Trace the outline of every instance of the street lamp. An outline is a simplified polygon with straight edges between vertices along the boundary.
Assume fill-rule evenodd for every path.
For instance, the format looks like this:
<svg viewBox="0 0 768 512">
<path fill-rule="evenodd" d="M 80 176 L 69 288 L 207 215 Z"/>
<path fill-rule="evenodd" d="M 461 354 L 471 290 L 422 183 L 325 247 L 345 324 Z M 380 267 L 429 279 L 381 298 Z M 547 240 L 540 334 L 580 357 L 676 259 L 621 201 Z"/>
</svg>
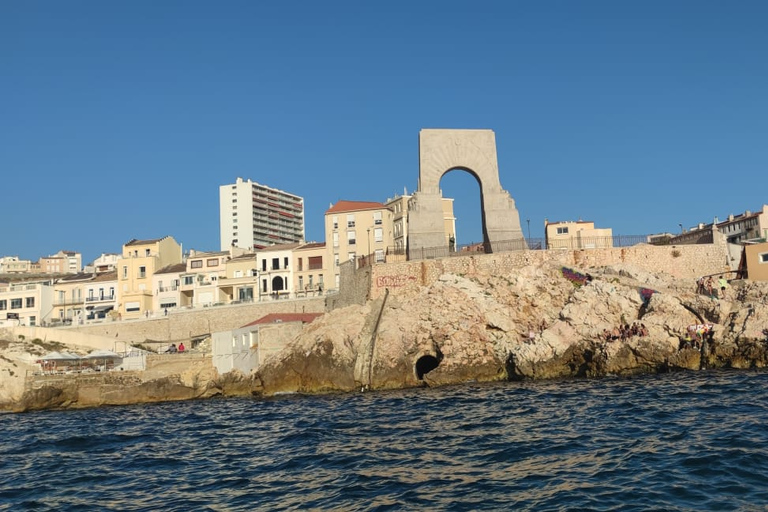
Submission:
<svg viewBox="0 0 768 512">
<path fill-rule="evenodd" d="M 682 223 L 679 223 L 680 231 L 682 235 L 683 232 L 683 227 Z"/>
<path fill-rule="evenodd" d="M 527 225 L 528 237 L 529 243 L 531 238 L 530 233 L 530 218 L 526 219 Z"/>
</svg>

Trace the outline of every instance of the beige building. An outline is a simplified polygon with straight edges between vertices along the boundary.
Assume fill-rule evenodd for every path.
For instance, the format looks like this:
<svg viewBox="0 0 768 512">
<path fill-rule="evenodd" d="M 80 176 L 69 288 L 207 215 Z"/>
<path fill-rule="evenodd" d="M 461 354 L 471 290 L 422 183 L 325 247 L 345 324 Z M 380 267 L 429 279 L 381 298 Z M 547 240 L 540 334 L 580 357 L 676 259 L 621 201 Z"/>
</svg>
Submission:
<svg viewBox="0 0 768 512">
<path fill-rule="evenodd" d="M 408 247 L 408 202 L 412 196 L 406 194 L 387 199 L 385 206 L 391 210 L 393 214 L 393 234 L 394 246 L 387 251 L 387 260 L 389 261 L 391 255 L 405 255 Z M 450 246 L 452 237 L 454 250 L 457 246 L 456 218 L 453 207 L 454 203 L 454 199 L 450 198 L 441 198 L 444 223 L 445 244 Z"/>
<path fill-rule="evenodd" d="M 238 256 L 232 257 L 226 264 L 226 272 L 225 276 L 219 279 L 219 284 L 220 296 L 228 303 L 234 302 L 238 303 L 249 302 L 253 302 L 258 296 L 259 292 L 258 263 L 256 253 L 245 253 Z"/>
<path fill-rule="evenodd" d="M 286 299 L 294 297 L 292 286 L 294 280 L 293 251 L 302 244 L 295 243 L 291 244 L 283 244 L 270 246 L 257 252 L 257 267 L 260 281 L 259 300 L 278 299 Z"/>
<path fill-rule="evenodd" d="M 606 248 L 613 247 L 613 240 L 612 229 L 608 228 L 595 228 L 594 222 L 586 221 L 548 222 L 545 218 L 545 236 L 547 249 L 583 249 Z"/>
<path fill-rule="evenodd" d="M 118 314 L 125 319 L 138 318 L 152 310 L 153 304 L 153 288 L 152 277 L 155 271 L 172 264 L 182 262 L 182 248 L 170 235 L 160 239 L 142 240 L 133 239 L 124 245 L 121 257 L 118 262 Z"/>
<path fill-rule="evenodd" d="M 227 299 L 219 290 L 219 279 L 226 276 L 226 262 L 231 258 L 230 251 L 198 252 L 192 250 L 187 258 L 185 272 L 181 274 L 181 299 L 183 304 L 195 307 L 201 307 L 224 303 Z"/>
<path fill-rule="evenodd" d="M 53 307 L 53 286 L 50 280 L 35 280 L 8 284 L 0 283 L 0 325 L 19 325 L 32 326 L 44 324 L 50 321 Z"/>
<path fill-rule="evenodd" d="M 16 256 L 7 256 L 0 258 L 0 274 L 12 274 L 29 273 L 31 268 L 32 262 L 29 260 L 21 260 Z"/>
<path fill-rule="evenodd" d="M 329 270 L 327 266 L 328 259 L 326 243 L 315 243 L 304 244 L 294 249 L 293 254 L 294 263 L 293 282 L 293 287 L 296 297 L 310 297 L 323 294 L 325 287 L 325 276 Z"/>
<path fill-rule="evenodd" d="M 93 275 L 92 279 L 83 284 L 83 291 L 85 300 L 86 322 L 102 320 L 117 309 L 117 290 L 118 284 L 116 271 L 100 272 Z"/>
<path fill-rule="evenodd" d="M 159 312 L 184 307 L 191 306 L 189 302 L 185 303 L 182 299 L 181 291 L 181 275 L 186 273 L 187 269 L 187 263 L 175 263 L 157 270 L 152 277 L 152 286 L 154 291 L 153 306 L 153 312 Z"/>
<path fill-rule="evenodd" d="M 365 256 L 364 262 L 385 262 L 386 248 L 394 246 L 393 219 L 393 212 L 383 204 L 378 202 L 369 202 L 340 200 L 325 212 L 325 230 L 327 251 L 333 281 L 327 284 L 328 289 L 338 290 L 340 280 L 339 267 L 340 263 L 347 261 L 356 261 L 360 256 Z"/>
<path fill-rule="evenodd" d="M 85 300 L 84 287 L 85 283 L 93 279 L 93 274 L 73 274 L 57 279 L 54 284 L 54 307 L 51 322 L 55 324 L 58 323 L 83 323 L 85 318 Z"/>
<path fill-rule="evenodd" d="M 744 245 L 744 253 L 747 270 L 747 278 L 756 281 L 768 281 L 768 242 L 763 241 L 758 243 L 749 243 Z"/>
</svg>

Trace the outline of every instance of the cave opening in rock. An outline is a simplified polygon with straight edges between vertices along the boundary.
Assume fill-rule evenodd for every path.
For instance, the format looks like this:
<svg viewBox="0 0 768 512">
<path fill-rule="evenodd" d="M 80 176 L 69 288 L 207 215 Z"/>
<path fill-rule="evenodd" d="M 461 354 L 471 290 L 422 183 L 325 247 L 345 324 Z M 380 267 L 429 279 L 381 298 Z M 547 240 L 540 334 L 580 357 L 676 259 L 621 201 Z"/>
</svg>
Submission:
<svg viewBox="0 0 768 512">
<path fill-rule="evenodd" d="M 415 366 L 416 375 L 419 380 L 423 380 L 424 375 L 437 368 L 439 364 L 439 360 L 435 356 L 431 355 L 424 355 L 417 360 Z"/>
</svg>

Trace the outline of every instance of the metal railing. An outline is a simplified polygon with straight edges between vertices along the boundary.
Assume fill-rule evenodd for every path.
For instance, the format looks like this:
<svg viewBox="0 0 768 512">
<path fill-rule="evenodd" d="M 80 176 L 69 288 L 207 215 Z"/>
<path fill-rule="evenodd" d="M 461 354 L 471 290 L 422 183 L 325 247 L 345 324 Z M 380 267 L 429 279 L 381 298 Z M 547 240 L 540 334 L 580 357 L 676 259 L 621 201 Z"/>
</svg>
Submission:
<svg viewBox="0 0 768 512">
<path fill-rule="evenodd" d="M 423 248 L 407 250 L 399 247 L 387 247 L 385 254 L 385 262 L 392 262 L 412 260 L 432 259 L 480 254 L 533 250 L 584 250 L 606 248 L 628 247 L 640 244 L 650 243 L 648 235 L 615 235 L 608 237 L 590 237 L 555 239 L 548 241 L 544 238 L 522 238 L 514 240 L 499 241 L 491 243 L 473 243 L 460 245 L 454 248 L 447 245 L 438 247 Z M 371 264 L 371 259 L 361 255 L 358 259 L 358 268 Z M 653 245 L 663 245 L 665 241 L 653 242 Z"/>
</svg>

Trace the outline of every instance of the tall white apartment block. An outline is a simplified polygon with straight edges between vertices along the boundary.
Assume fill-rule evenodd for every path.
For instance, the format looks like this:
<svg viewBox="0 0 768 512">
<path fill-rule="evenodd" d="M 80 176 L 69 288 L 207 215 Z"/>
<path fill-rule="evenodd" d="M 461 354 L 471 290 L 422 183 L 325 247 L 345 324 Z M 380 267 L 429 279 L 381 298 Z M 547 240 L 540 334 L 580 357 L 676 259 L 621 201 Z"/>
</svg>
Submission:
<svg viewBox="0 0 768 512">
<path fill-rule="evenodd" d="M 221 250 L 229 250 L 231 246 L 255 250 L 277 244 L 296 243 L 304 242 L 305 231 L 304 218 L 304 201 L 302 197 L 238 177 L 235 183 L 220 186 L 220 234 Z"/>
</svg>

